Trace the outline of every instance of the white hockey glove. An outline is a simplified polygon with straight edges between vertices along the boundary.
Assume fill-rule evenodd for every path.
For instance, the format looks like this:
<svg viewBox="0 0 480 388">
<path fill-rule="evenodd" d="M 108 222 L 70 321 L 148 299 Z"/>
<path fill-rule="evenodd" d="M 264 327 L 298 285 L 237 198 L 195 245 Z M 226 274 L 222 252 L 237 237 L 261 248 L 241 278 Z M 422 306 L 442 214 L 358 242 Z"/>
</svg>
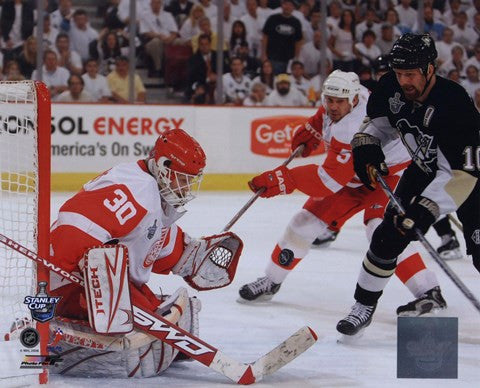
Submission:
<svg viewBox="0 0 480 388">
<path fill-rule="evenodd" d="M 83 272 L 85 283 L 85 292 L 88 308 L 89 323 L 94 330 L 98 333 L 110 334 L 117 333 L 129 333 L 133 330 L 132 307 L 130 297 L 128 278 L 128 252 L 126 247 L 121 245 L 106 245 L 89 249 L 85 254 L 83 261 Z"/>
<path fill-rule="evenodd" d="M 236 269 L 243 247 L 243 242 L 237 235 L 231 232 L 227 232 L 198 239 L 190 239 L 185 233 L 186 239 L 186 245 L 183 253 L 177 264 L 173 267 L 172 272 L 183 277 L 186 282 L 192 287 L 198 290 L 209 290 L 224 287 L 231 283 L 235 275 Z"/>
</svg>

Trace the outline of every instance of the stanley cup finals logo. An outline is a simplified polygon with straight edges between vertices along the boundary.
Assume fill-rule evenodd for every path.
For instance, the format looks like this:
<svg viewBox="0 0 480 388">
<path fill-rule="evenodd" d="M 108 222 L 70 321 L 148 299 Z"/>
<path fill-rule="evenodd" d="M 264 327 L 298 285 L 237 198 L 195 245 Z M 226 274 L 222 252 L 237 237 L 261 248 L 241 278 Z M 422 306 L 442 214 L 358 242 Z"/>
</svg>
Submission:
<svg viewBox="0 0 480 388">
<path fill-rule="evenodd" d="M 31 312 L 32 319 L 42 323 L 51 320 L 54 316 L 56 305 L 62 297 L 51 297 L 47 294 L 46 289 L 48 283 L 44 281 L 38 283 L 39 289 L 37 295 L 33 296 L 25 296 L 24 302 L 27 306 Z"/>
</svg>

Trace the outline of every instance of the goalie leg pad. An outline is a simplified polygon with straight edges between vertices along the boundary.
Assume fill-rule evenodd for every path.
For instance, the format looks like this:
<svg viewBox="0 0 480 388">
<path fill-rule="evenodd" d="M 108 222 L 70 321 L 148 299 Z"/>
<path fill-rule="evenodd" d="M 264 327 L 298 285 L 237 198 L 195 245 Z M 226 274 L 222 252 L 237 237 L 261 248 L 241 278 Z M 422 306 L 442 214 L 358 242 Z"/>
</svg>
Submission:
<svg viewBox="0 0 480 388">
<path fill-rule="evenodd" d="M 52 368 L 51 373 L 57 373 L 70 376 L 100 378 L 145 378 L 159 375 L 169 367 L 177 355 L 178 351 L 149 335 L 135 330 L 125 335 L 103 335 L 95 333 L 85 321 L 77 321 L 56 317 L 50 325 L 51 335 L 51 343 L 60 330 L 63 335 L 57 345 L 61 350 L 62 361 L 57 368 Z M 200 301 L 196 298 L 189 298 L 186 288 L 181 288 L 170 296 L 163 297 L 164 301 L 156 311 L 172 322 L 198 336 L 198 313 L 200 309 Z"/>
<path fill-rule="evenodd" d="M 113 246 L 104 246 L 88 250 L 85 255 L 84 260 L 83 271 L 85 282 L 85 291 L 88 309 L 89 322 L 92 328 L 98 333 L 107 333 L 111 334 L 127 333 L 133 331 L 133 318 L 128 279 L 128 256 L 127 248 L 121 245 L 115 245 Z"/>
</svg>

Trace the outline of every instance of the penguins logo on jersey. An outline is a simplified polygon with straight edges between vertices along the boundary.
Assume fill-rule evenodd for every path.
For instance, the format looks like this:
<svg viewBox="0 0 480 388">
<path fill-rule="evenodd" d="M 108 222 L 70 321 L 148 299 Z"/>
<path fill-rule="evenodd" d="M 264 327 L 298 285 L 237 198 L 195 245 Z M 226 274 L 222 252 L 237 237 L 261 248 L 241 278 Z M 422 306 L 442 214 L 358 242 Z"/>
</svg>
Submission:
<svg viewBox="0 0 480 388">
<path fill-rule="evenodd" d="M 395 96 L 388 99 L 391 112 L 394 114 L 398 114 L 400 111 L 403 105 L 405 105 L 405 102 L 401 101 L 400 98 L 401 94 L 397 92 L 393 95 Z"/>
<path fill-rule="evenodd" d="M 427 135 L 420 131 L 419 126 L 411 126 L 409 122 L 405 119 L 401 119 L 395 124 L 401 133 L 401 138 L 409 153 L 412 159 L 425 173 L 429 173 L 433 172 L 431 165 L 434 164 L 437 156 L 436 146 L 432 144 L 433 142 L 433 136 Z"/>
</svg>

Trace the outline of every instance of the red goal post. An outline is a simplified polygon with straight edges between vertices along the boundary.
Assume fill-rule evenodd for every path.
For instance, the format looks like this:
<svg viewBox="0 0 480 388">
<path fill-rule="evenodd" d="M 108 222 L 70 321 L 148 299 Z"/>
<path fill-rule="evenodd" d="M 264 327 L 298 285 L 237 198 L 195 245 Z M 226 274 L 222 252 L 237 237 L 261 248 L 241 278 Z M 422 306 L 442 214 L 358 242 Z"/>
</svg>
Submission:
<svg viewBox="0 0 480 388">
<path fill-rule="evenodd" d="M 17 240 L 43 257 L 49 257 L 50 201 L 50 164 L 51 112 L 49 91 L 43 83 L 34 81 L 0 82 L 0 231 L 7 236 Z M 49 337 L 48 322 L 40 323 L 32 320 L 30 311 L 23 302 L 26 296 L 36 296 L 39 281 L 48 281 L 48 270 L 6 247 L 0 247 L 0 386 L 12 384 L 46 383 L 48 379 L 48 371 L 40 368 L 28 369 L 20 369 L 21 363 L 26 355 L 47 355 L 47 345 Z M 36 328 L 40 335 L 40 344 L 30 350 L 21 344 L 19 336 L 22 330 L 21 323 L 26 317 L 30 326 Z"/>
</svg>

